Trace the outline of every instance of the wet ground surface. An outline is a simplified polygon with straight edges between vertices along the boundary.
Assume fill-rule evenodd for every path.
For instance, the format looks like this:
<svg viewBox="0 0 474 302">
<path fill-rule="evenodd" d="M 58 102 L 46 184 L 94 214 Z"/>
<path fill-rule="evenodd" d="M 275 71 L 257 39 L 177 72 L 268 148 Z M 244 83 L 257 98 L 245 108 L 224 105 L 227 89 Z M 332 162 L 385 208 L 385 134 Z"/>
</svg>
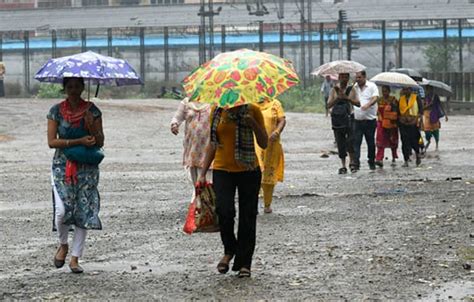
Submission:
<svg viewBox="0 0 474 302">
<path fill-rule="evenodd" d="M 259 214 L 257 243 L 251 279 L 240 280 L 232 274 L 219 275 L 215 267 L 223 252 L 218 234 L 185 235 L 181 232 L 192 190 L 181 167 L 182 135 L 172 136 L 167 125 L 178 102 L 159 100 L 117 100 L 96 102 L 103 112 L 106 141 L 106 158 L 101 166 L 100 190 L 102 198 L 101 216 L 105 230 L 89 232 L 84 258 L 80 259 L 86 273 L 74 276 L 66 269 L 54 269 L 52 261 L 57 244 L 55 233 L 51 232 L 52 211 L 51 204 L 50 169 L 53 150 L 48 149 L 46 139 L 46 113 L 55 100 L 26 100 L 0 99 L 0 299 L 79 299 L 102 300 L 128 299 L 279 300 L 461 300 L 474 301 L 474 163 L 474 135 L 472 130 L 473 116 L 453 116 L 448 123 L 443 123 L 440 151 L 430 150 L 420 167 L 401 168 L 401 163 L 371 172 L 365 164 L 358 174 L 337 175 L 339 160 L 331 151 L 334 147 L 328 119 L 321 115 L 288 113 L 288 127 L 282 135 L 286 158 L 286 180 L 276 188 L 272 214 Z"/>
</svg>

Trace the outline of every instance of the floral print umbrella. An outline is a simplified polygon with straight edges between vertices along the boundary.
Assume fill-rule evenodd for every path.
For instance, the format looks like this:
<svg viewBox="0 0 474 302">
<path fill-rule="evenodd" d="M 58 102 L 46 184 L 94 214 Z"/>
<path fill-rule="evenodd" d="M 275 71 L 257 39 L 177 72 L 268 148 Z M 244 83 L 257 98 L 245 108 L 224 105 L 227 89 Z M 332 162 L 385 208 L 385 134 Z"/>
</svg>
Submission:
<svg viewBox="0 0 474 302">
<path fill-rule="evenodd" d="M 290 61 L 281 58 L 271 54 L 244 49 L 222 53 L 197 68 L 188 75 L 182 82 L 185 91 L 191 102 L 194 101 L 212 103 L 224 108 L 229 108 L 249 103 L 258 102 L 267 98 L 274 98 L 299 82 L 299 79 Z"/>
<path fill-rule="evenodd" d="M 62 83 L 64 77 L 81 77 L 92 82 L 94 84 L 109 85 L 116 84 L 117 86 L 130 85 L 137 85 L 142 84 L 140 77 L 132 67 L 125 60 L 101 55 L 91 51 L 86 52 L 75 55 L 51 59 L 36 73 L 35 77 L 38 81 L 43 82 Z"/>
</svg>

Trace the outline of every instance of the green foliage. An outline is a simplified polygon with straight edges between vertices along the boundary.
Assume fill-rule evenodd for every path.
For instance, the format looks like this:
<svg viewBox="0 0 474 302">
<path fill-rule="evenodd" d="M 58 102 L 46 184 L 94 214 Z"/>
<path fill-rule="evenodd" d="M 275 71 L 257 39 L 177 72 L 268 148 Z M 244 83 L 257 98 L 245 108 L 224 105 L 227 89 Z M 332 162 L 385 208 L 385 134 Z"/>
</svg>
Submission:
<svg viewBox="0 0 474 302">
<path fill-rule="evenodd" d="M 302 88 L 302 86 L 297 86 L 290 89 L 286 92 L 277 98 L 281 101 L 285 111 L 300 112 L 304 112 L 321 113 L 325 112 L 325 106 L 323 97 L 320 91 L 320 84 L 313 83 L 313 84 L 305 89 Z"/>
<path fill-rule="evenodd" d="M 40 85 L 36 96 L 39 98 L 62 98 L 64 95 L 64 93 L 61 85 L 57 84 L 42 83 Z"/>
<path fill-rule="evenodd" d="M 431 72 L 438 72 L 446 70 L 448 71 L 453 70 L 452 65 L 454 56 L 458 48 L 456 44 L 452 43 L 448 43 L 446 48 L 443 43 L 430 43 L 424 51 L 424 55 L 428 63 L 428 66 Z"/>
</svg>

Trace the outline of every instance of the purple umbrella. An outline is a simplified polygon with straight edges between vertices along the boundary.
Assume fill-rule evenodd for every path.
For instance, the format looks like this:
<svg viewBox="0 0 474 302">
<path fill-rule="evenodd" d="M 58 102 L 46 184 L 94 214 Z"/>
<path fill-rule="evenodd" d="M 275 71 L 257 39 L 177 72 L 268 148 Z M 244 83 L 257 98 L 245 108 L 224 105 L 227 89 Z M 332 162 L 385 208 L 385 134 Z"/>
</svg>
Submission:
<svg viewBox="0 0 474 302">
<path fill-rule="evenodd" d="M 119 86 L 130 85 L 139 85 L 143 83 L 136 71 L 132 68 L 130 64 L 124 60 L 101 55 L 91 51 L 86 52 L 75 55 L 51 59 L 36 73 L 35 78 L 41 82 L 62 83 L 64 77 L 81 77 L 93 84 L 102 85 L 115 85 Z M 97 89 L 96 96 L 98 91 Z"/>
</svg>

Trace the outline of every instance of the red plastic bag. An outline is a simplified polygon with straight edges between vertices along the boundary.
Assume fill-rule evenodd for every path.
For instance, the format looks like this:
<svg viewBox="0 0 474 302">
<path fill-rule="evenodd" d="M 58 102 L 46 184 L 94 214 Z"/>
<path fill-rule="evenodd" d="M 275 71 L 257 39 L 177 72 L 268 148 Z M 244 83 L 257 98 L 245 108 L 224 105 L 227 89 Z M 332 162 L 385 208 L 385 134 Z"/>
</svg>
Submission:
<svg viewBox="0 0 474 302">
<path fill-rule="evenodd" d="M 195 199 L 190 203 L 189 207 L 188 212 L 183 230 L 184 232 L 188 234 L 192 234 L 197 228 L 195 222 L 195 212 L 196 206 Z"/>
<path fill-rule="evenodd" d="M 189 207 L 188 212 L 183 230 L 186 234 L 191 234 L 195 232 L 218 232 L 219 228 L 218 219 L 215 208 L 216 202 L 216 197 L 211 183 L 207 183 L 205 184 L 197 184 L 195 197 Z"/>
</svg>

